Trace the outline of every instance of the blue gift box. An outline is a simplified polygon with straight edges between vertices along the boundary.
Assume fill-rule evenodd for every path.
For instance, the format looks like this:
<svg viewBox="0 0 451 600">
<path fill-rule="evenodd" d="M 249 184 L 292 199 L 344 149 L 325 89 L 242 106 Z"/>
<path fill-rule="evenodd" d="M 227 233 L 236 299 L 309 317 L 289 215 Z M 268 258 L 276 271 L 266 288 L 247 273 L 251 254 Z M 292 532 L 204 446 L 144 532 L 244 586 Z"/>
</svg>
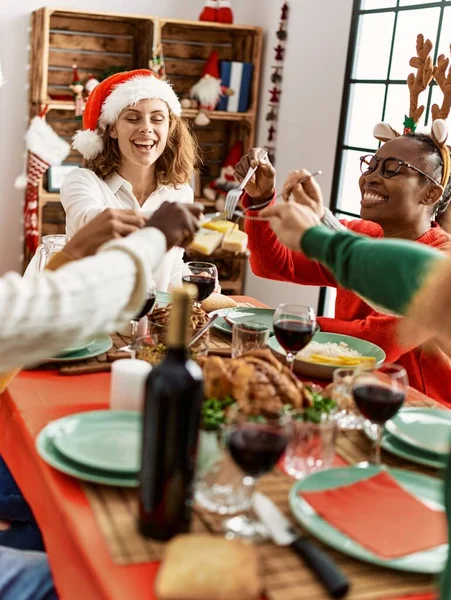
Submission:
<svg viewBox="0 0 451 600">
<path fill-rule="evenodd" d="M 235 92 L 232 96 L 223 95 L 217 107 L 217 110 L 232 112 L 245 112 L 249 109 L 250 94 L 253 70 L 253 63 L 248 63 L 225 61 L 221 61 L 220 66 L 220 75 L 223 86 L 230 88 Z"/>
</svg>

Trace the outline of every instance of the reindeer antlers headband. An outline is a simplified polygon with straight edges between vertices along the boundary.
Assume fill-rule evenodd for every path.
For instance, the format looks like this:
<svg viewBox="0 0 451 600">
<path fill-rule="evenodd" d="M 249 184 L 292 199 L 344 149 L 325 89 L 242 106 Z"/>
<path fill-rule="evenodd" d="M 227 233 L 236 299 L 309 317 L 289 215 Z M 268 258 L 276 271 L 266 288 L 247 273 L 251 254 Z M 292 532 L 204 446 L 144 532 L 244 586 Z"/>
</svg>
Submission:
<svg viewBox="0 0 451 600">
<path fill-rule="evenodd" d="M 424 110 L 424 105 L 418 106 L 420 94 L 427 89 L 433 77 L 439 86 L 443 94 L 443 100 L 441 108 L 436 103 L 432 107 L 431 112 L 433 121 L 430 136 L 439 149 L 443 160 L 443 169 L 441 184 L 445 189 L 451 176 L 451 161 L 449 151 L 446 142 L 448 135 L 446 121 L 451 109 L 451 66 L 448 70 L 450 60 L 443 55 L 438 56 L 437 66 L 433 66 L 431 55 L 432 43 L 429 39 L 425 40 L 423 34 L 418 34 L 416 44 L 416 51 L 417 55 L 410 60 L 409 65 L 417 69 L 417 74 L 410 73 L 407 79 L 410 96 L 409 116 L 405 117 L 403 134 L 414 133 Z M 373 134 L 379 141 L 386 142 L 401 135 L 387 123 L 381 122 L 374 127 Z"/>
</svg>

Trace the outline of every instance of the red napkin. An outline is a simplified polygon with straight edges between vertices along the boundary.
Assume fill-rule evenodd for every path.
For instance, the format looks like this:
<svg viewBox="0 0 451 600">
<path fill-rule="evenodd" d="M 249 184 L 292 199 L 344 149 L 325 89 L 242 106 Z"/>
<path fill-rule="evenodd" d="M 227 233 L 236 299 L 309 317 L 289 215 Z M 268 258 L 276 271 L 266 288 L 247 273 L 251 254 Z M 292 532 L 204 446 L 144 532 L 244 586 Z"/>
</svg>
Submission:
<svg viewBox="0 0 451 600">
<path fill-rule="evenodd" d="M 444 511 L 435 511 L 426 506 L 403 488 L 385 471 L 356 483 L 321 492 L 305 492 L 299 493 L 322 518 L 352 539 L 378 556 L 387 559 L 393 559 L 435 547 L 447 543 L 447 525 Z"/>
</svg>

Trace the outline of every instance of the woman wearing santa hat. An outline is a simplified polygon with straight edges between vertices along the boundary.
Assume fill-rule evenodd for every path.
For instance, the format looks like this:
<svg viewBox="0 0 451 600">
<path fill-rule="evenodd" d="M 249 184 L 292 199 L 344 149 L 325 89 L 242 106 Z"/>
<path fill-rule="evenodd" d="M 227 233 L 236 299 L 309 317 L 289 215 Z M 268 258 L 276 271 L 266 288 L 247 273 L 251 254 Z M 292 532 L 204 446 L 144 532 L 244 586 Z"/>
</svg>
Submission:
<svg viewBox="0 0 451 600">
<path fill-rule="evenodd" d="M 123 209 L 133 209 L 148 217 L 165 201 L 193 203 L 193 191 L 189 184 L 198 159 L 198 146 L 181 117 L 181 105 L 171 86 L 147 70 L 134 70 L 113 75 L 101 82 L 89 95 L 83 115 L 83 129 L 75 135 L 73 145 L 84 157 L 84 168 L 72 170 L 65 179 L 61 188 L 61 201 L 66 212 L 66 232 L 69 238 L 78 230 L 106 208 Z M 174 247 L 164 258 L 154 276 L 157 289 L 165 291 L 176 285 L 180 285 L 183 268 L 183 249 Z"/>
</svg>

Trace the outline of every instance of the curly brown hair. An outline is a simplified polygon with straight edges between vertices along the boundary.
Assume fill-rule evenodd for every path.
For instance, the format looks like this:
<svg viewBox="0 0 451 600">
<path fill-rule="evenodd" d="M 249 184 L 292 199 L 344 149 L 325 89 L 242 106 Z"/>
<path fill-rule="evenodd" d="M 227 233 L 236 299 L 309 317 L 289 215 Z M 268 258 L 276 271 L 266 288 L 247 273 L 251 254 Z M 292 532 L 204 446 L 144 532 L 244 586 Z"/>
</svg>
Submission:
<svg viewBox="0 0 451 600">
<path fill-rule="evenodd" d="M 198 172 L 200 161 L 200 155 L 198 142 L 192 134 L 189 127 L 181 117 L 177 117 L 170 111 L 169 116 L 170 122 L 166 147 L 156 162 L 155 174 L 158 185 L 170 185 L 174 187 L 191 182 L 192 174 Z M 92 159 L 85 159 L 83 166 L 93 171 L 100 179 L 105 179 L 119 169 L 121 165 L 121 156 L 117 140 L 109 136 L 110 129 L 109 125 L 101 135 L 104 145 L 104 149 L 99 155 Z"/>
</svg>

